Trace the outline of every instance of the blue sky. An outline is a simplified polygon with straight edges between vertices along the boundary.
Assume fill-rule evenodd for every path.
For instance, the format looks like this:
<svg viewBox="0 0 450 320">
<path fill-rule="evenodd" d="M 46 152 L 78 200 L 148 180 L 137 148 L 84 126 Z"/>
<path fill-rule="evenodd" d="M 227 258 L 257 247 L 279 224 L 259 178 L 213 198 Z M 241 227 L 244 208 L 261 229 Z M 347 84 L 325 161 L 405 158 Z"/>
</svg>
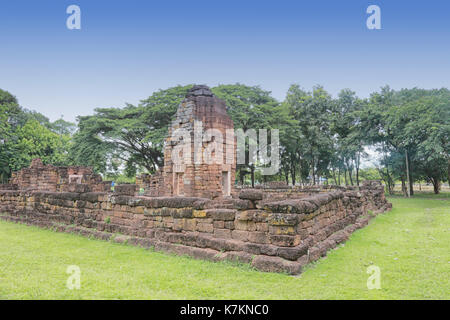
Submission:
<svg viewBox="0 0 450 320">
<path fill-rule="evenodd" d="M 450 1 L 360 1 L 356 0 L 334 1 L 317 0 L 313 1 L 217 0 L 162 1 L 78 0 L 2 1 L 0 7 L 0 87 L 16 95 L 22 106 L 42 112 L 53 121 L 64 115 L 65 120 L 74 121 L 77 115 L 92 114 L 95 107 L 121 107 L 127 102 L 135 104 L 156 90 L 180 84 L 196 83 L 214 86 L 221 83 L 241 83 L 256 85 L 271 91 L 276 98 L 282 100 L 290 84 L 297 83 L 308 89 L 319 83 L 334 95 L 342 88 L 350 88 L 363 98 L 387 84 L 396 89 L 417 86 L 427 88 L 450 87 Z M 66 26 L 66 8 L 73 3 L 81 7 L 82 30 L 68 30 Z M 366 25 L 366 8 L 372 4 L 380 5 L 382 30 L 367 30 Z"/>
</svg>

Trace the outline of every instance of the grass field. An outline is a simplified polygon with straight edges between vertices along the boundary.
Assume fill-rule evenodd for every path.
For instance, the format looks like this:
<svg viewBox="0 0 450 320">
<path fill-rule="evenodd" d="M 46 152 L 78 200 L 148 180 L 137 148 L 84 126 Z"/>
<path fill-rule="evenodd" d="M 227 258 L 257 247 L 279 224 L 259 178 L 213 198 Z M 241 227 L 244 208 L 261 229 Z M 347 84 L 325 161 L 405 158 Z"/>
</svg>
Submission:
<svg viewBox="0 0 450 320">
<path fill-rule="evenodd" d="M 245 265 L 235 265 L 228 263 L 214 263 L 149 251 L 141 248 L 84 238 L 80 236 L 54 232 L 33 227 L 0 221 L 0 299 L 7 299 L 450 299 L 450 196 L 446 194 L 434 196 L 426 194 L 409 199 L 391 197 L 394 208 L 391 212 L 379 215 L 366 227 L 355 232 L 347 242 L 331 252 L 324 258 L 309 267 L 299 276 L 258 272 Z M 81 289 L 71 291 L 65 286 L 68 276 L 66 272 L 68 265 L 78 265 L 81 271 Z M 381 273 L 381 289 L 368 290 L 366 282 L 369 276 L 366 272 L 370 265 L 379 266 Z"/>
</svg>

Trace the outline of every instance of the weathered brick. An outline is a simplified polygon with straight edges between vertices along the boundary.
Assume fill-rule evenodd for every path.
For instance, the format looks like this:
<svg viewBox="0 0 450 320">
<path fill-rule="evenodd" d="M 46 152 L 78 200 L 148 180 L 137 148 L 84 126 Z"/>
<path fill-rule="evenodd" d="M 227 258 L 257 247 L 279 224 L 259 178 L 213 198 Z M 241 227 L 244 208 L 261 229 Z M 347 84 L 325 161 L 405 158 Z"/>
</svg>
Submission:
<svg viewBox="0 0 450 320">
<path fill-rule="evenodd" d="M 270 242 L 266 233 L 262 232 L 258 232 L 256 231 L 254 232 L 249 232 L 248 236 L 248 240 L 251 242 L 258 243 L 266 244 L 264 243 L 270 243 Z"/>
<path fill-rule="evenodd" d="M 244 241 L 248 241 L 249 232 L 248 231 L 238 230 L 233 230 L 231 234 L 232 234 L 232 238 L 237 240 Z"/>
<path fill-rule="evenodd" d="M 212 233 L 214 230 L 213 224 L 211 223 L 197 223 L 197 231 L 201 232 Z"/>
<path fill-rule="evenodd" d="M 214 232 L 214 236 L 218 238 L 224 238 L 228 239 L 231 238 L 231 230 L 227 229 L 215 229 Z"/>
</svg>

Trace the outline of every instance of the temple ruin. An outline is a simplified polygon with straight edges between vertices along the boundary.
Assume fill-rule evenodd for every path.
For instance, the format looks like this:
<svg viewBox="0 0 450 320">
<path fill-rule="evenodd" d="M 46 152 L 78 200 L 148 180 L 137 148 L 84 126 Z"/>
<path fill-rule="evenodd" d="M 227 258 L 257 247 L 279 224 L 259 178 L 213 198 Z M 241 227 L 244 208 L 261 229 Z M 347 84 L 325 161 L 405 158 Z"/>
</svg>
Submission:
<svg viewBox="0 0 450 320">
<path fill-rule="evenodd" d="M 236 147 L 223 153 L 216 153 L 218 145 L 235 146 L 235 137 L 226 133 L 233 130 L 233 122 L 226 112 L 226 104 L 213 95 L 207 86 L 194 86 L 180 105 L 169 130 L 164 152 L 164 168 L 152 175 L 147 174 L 137 177 L 136 184 L 117 185 L 112 191 L 110 181 L 104 181 L 88 167 L 58 167 L 42 164 L 41 160 L 33 160 L 30 167 L 14 173 L 9 184 L 0 185 L 0 219 L 41 226 L 63 232 L 68 232 L 131 244 L 162 251 L 216 261 L 229 260 L 247 263 L 262 271 L 300 273 L 304 265 L 319 258 L 348 238 L 353 231 L 366 225 L 372 217 L 391 208 L 384 195 L 384 188 L 379 181 L 366 181 L 359 187 L 323 186 L 289 186 L 281 184 L 269 184 L 251 188 L 238 187 L 234 185 L 236 166 Z M 199 154 L 209 154 L 221 159 L 220 163 L 195 160 Z M 216 135 L 212 134 L 210 129 L 215 129 Z M 175 131 L 183 133 L 178 136 Z"/>
<path fill-rule="evenodd" d="M 229 132 L 234 130 L 233 122 L 227 113 L 225 102 L 214 96 L 207 86 L 194 86 L 188 93 L 186 97 L 179 106 L 174 119 L 170 127 L 164 150 L 164 168 L 153 176 L 147 175 L 138 178 L 138 184 L 150 195 L 202 197 L 211 199 L 231 196 L 234 186 L 234 181 L 236 166 L 236 152 L 234 146 L 234 134 L 230 136 Z M 214 151 L 221 150 L 219 157 L 221 161 L 207 161 L 204 153 L 209 150 Z M 180 161 L 174 161 L 173 154 L 179 157 Z M 225 151 L 229 146 L 233 146 L 232 150 Z M 222 139 L 216 139 L 218 134 Z M 216 135 L 212 130 L 216 130 Z M 177 130 L 181 134 L 176 134 Z M 188 152 L 183 153 L 188 148 Z"/>
</svg>

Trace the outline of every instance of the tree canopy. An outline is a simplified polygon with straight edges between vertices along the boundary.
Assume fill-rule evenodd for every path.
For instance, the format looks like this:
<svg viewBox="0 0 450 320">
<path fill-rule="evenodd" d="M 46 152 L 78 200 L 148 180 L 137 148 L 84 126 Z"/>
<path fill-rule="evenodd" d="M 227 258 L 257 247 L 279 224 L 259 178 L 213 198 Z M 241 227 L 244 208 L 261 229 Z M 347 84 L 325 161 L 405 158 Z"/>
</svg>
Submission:
<svg viewBox="0 0 450 320">
<path fill-rule="evenodd" d="M 29 165 L 32 159 L 39 157 L 47 164 L 64 165 L 68 164 L 69 149 L 71 144 L 71 132 L 62 130 L 62 119 L 51 123 L 48 118 L 37 112 L 28 110 L 20 106 L 16 98 L 8 92 L 0 89 L 0 182 L 6 182 L 10 176 L 12 171 L 18 170 Z M 76 124 L 64 121 L 64 127 L 75 131 Z"/>
<path fill-rule="evenodd" d="M 250 176 L 250 183 L 272 180 L 283 180 L 292 184 L 313 184 L 325 178 L 329 183 L 359 185 L 361 179 L 378 177 L 384 180 L 388 191 L 392 192 L 396 180 L 401 182 L 403 191 L 413 193 L 414 181 L 426 181 L 433 184 L 435 193 L 439 192 L 442 182 L 450 180 L 450 141 L 450 92 L 447 88 L 427 90 L 416 88 L 395 91 L 387 86 L 372 94 L 366 99 L 358 98 L 352 90 L 343 88 L 335 98 L 321 86 L 315 86 L 309 91 L 296 84 L 291 85 L 283 101 L 278 101 L 267 91 L 257 86 L 249 86 L 237 83 L 219 85 L 211 89 L 216 96 L 224 100 L 236 129 L 280 129 L 280 143 L 281 170 L 273 177 L 261 176 L 256 163 L 250 161 L 249 149 L 246 149 L 247 161 L 238 167 L 237 179 L 242 183 L 246 183 L 246 177 Z M 79 116 L 77 125 L 61 118 L 53 122 L 43 115 L 20 106 L 16 98 L 9 92 L 0 89 L 0 181 L 6 182 L 12 171 L 28 166 L 32 158 L 39 157 L 46 163 L 61 165 L 73 164 L 91 166 L 98 172 L 105 175 L 121 172 L 131 177 L 141 172 L 153 173 L 162 167 L 164 142 L 171 122 L 178 106 L 192 85 L 180 85 L 155 92 L 137 105 L 127 104 L 123 107 L 97 108 L 92 116 Z M 361 169 L 361 163 L 368 149 L 375 150 L 379 160 L 373 169 Z"/>
</svg>

